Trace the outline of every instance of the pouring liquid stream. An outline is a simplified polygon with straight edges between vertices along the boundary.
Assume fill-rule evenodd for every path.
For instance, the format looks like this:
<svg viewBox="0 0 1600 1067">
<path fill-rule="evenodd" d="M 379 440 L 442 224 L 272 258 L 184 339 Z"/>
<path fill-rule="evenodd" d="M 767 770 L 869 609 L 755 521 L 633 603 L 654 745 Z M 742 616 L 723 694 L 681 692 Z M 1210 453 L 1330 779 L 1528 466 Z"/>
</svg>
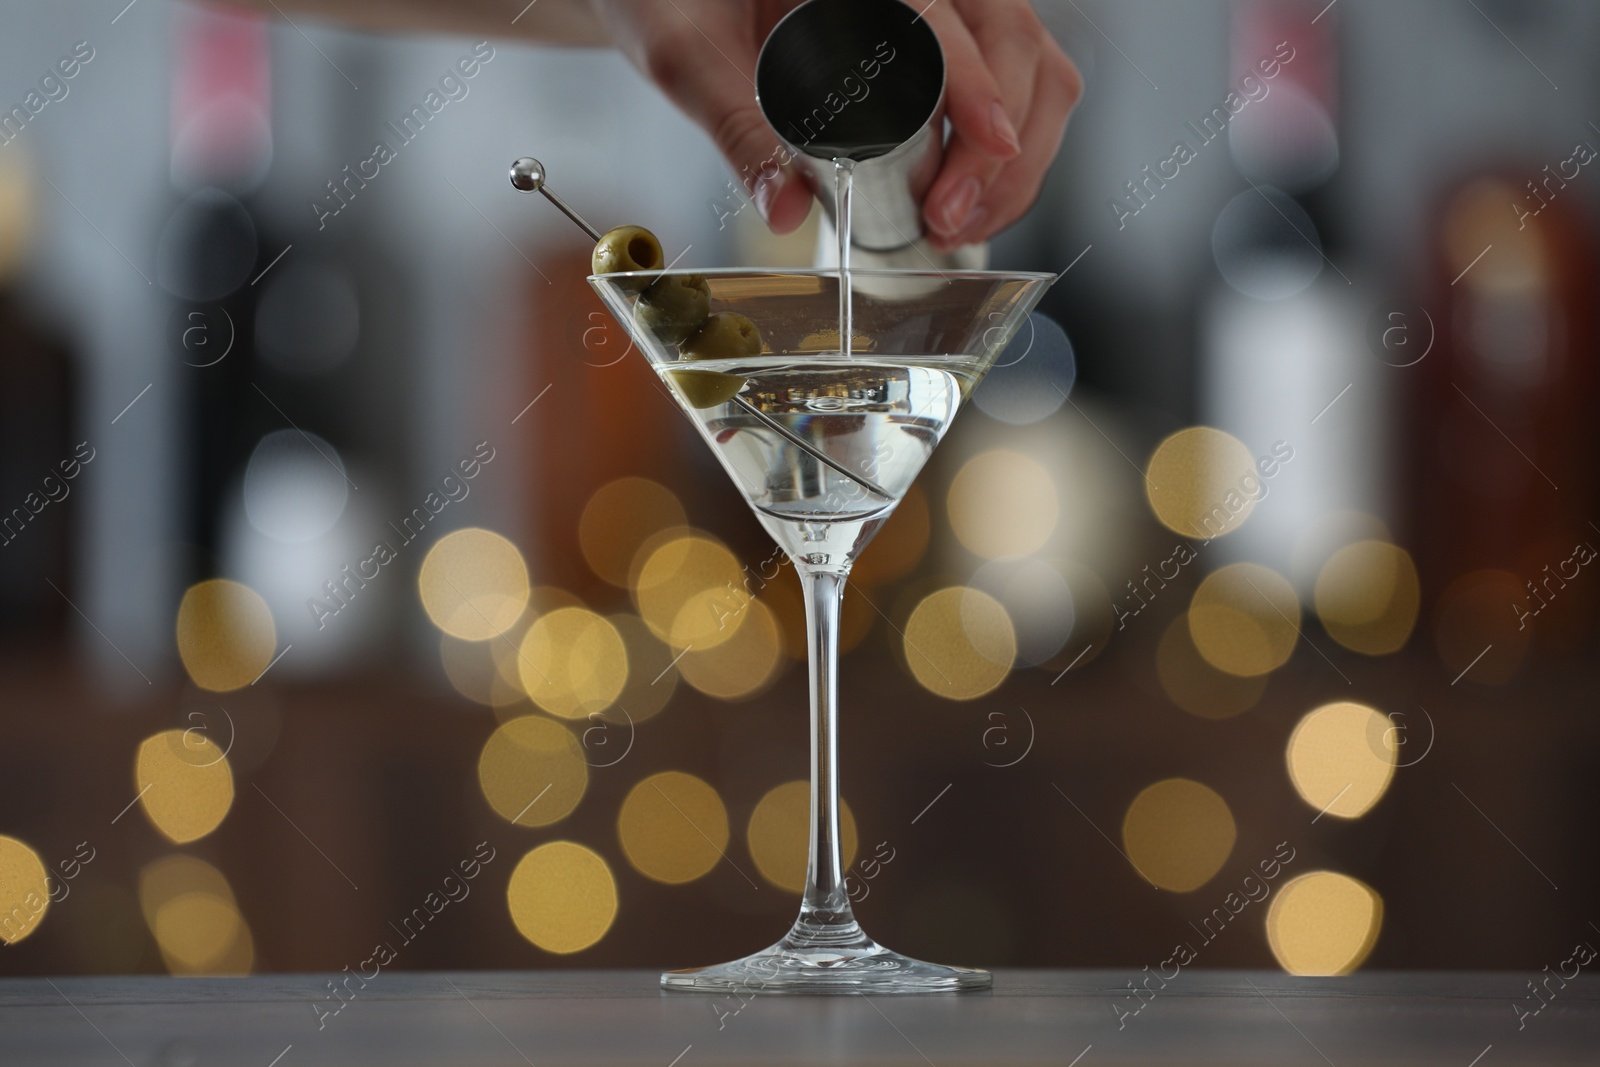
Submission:
<svg viewBox="0 0 1600 1067">
<path fill-rule="evenodd" d="M 839 301 L 838 326 L 841 356 L 851 358 L 853 345 L 853 323 L 852 288 L 850 280 L 851 208 L 854 161 L 846 157 L 834 157 L 835 171 L 835 224 L 837 243 L 837 260 L 839 268 Z"/>
</svg>

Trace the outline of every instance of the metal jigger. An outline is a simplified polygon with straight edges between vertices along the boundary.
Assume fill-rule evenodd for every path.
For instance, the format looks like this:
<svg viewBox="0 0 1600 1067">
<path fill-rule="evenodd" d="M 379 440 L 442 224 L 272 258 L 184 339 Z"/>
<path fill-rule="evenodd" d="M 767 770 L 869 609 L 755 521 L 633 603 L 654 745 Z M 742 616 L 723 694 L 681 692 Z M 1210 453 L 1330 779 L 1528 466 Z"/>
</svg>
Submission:
<svg viewBox="0 0 1600 1067">
<path fill-rule="evenodd" d="M 920 206 L 943 161 L 945 61 L 937 36 L 917 11 L 900 0 L 809 0 L 780 20 L 763 45 L 756 66 L 757 103 L 773 128 L 794 152 L 833 222 L 834 158 L 855 161 L 851 247 L 871 252 L 891 252 L 906 248 L 923 235 Z"/>
</svg>

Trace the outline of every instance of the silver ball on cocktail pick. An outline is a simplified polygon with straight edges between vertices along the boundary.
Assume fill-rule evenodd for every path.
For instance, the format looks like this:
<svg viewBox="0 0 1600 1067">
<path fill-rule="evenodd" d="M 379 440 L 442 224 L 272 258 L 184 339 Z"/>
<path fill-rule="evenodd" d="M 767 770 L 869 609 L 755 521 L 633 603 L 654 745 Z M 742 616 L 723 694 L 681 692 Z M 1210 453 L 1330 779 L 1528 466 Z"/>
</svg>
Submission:
<svg viewBox="0 0 1600 1067">
<path fill-rule="evenodd" d="M 542 189 L 545 179 L 545 172 L 543 166 L 538 160 L 531 157 L 523 157 L 516 160 L 511 166 L 509 175 L 512 186 L 521 192 L 536 192 Z"/>
<path fill-rule="evenodd" d="M 509 173 L 510 182 L 517 190 L 528 193 L 537 192 L 541 193 L 570 219 L 587 233 L 592 240 L 600 241 L 601 233 L 580 216 L 546 185 L 547 175 L 542 163 L 531 157 L 521 157 L 512 164 Z"/>
</svg>

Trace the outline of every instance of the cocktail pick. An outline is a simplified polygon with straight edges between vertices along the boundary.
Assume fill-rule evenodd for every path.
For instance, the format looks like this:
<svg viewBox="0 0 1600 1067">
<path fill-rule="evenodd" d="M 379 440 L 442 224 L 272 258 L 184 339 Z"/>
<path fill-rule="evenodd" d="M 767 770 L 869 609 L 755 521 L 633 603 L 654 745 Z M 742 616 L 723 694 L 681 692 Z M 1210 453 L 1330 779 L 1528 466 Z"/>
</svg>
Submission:
<svg viewBox="0 0 1600 1067">
<path fill-rule="evenodd" d="M 593 241 L 600 241 L 602 234 L 578 214 L 546 185 L 546 170 L 539 161 L 531 157 L 523 157 L 515 160 L 510 169 L 509 176 L 512 186 L 518 190 L 527 193 L 540 192 L 555 206 L 584 231 Z"/>
<path fill-rule="evenodd" d="M 895 500 L 894 496 L 873 481 L 849 469 L 808 442 L 741 396 L 731 398 L 741 409 L 824 465 L 832 469 L 886 500 Z M 513 188 L 526 193 L 540 192 L 593 240 L 598 242 L 602 235 L 548 187 L 546 170 L 541 162 L 532 157 L 520 157 L 510 167 L 509 178 Z"/>
<path fill-rule="evenodd" d="M 818 449 L 778 421 L 737 394 L 732 401 L 760 421 L 770 429 L 809 454 L 818 461 L 884 499 L 892 501 L 896 498 L 886 490 L 861 474 L 850 469 Z"/>
</svg>

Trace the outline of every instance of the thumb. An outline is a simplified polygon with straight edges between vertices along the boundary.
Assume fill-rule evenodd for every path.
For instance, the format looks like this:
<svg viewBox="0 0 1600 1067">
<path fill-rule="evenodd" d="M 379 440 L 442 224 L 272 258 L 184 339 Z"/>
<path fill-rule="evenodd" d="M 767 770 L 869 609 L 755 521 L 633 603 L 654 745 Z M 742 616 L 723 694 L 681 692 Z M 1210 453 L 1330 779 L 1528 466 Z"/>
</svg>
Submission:
<svg viewBox="0 0 1600 1067">
<path fill-rule="evenodd" d="M 747 99 L 725 96 L 720 98 L 721 106 L 713 108 L 706 125 L 714 143 L 733 169 L 745 191 L 772 230 L 780 234 L 791 232 L 803 222 L 809 212 L 812 195 L 810 187 L 793 162 L 793 153 L 777 136 L 751 96 Z"/>
</svg>

